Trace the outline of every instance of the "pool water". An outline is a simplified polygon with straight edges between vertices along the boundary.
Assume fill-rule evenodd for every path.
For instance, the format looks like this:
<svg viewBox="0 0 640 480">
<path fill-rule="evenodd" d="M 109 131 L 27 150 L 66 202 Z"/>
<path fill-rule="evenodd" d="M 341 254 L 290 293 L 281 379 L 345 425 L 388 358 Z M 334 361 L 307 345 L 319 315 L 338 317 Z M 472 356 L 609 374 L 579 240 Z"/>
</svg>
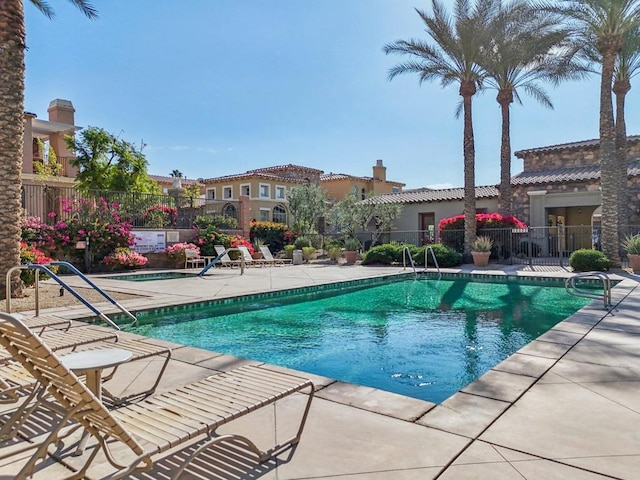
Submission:
<svg viewBox="0 0 640 480">
<path fill-rule="evenodd" d="M 545 284 L 524 284 L 516 281 L 498 282 L 475 282 L 464 280 L 407 280 L 314 300 L 292 303 L 283 298 L 246 303 L 238 313 L 217 316 L 215 307 L 146 316 L 143 324 L 133 329 L 136 333 L 184 344 L 279 365 L 438 403 L 462 388 L 559 322 L 587 304 L 590 300 L 571 296 L 562 287 Z"/>
<path fill-rule="evenodd" d="M 130 281 L 139 282 L 174 279 L 190 277 L 194 277 L 198 275 L 197 274 L 181 272 L 158 272 L 156 273 L 132 274 L 124 274 L 115 276 L 103 277 L 105 279 Z"/>
</svg>

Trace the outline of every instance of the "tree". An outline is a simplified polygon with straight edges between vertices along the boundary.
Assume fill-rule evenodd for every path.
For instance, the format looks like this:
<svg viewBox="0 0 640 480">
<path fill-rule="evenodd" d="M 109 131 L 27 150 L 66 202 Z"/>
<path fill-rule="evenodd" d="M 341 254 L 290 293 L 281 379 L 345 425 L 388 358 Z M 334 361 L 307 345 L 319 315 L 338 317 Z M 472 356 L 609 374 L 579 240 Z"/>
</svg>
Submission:
<svg viewBox="0 0 640 480">
<path fill-rule="evenodd" d="M 20 222 L 22 211 L 21 193 L 22 181 L 21 172 L 22 168 L 24 121 L 25 31 L 23 0 L 1 0 L 0 5 L 0 99 L 0 185 L 0 189 L 3 193 L 0 205 L 0 296 L 4 296 L 6 274 L 10 268 L 20 263 Z M 97 13 L 86 0 L 71 0 L 88 18 L 96 18 Z M 18 272 L 10 278 L 13 295 L 21 295 L 22 284 Z M 40 0 L 30 1 L 49 18 L 53 18 L 53 12 L 47 4 Z"/>
<path fill-rule="evenodd" d="M 174 169 L 170 174 L 171 177 L 176 178 L 184 178 L 184 177 L 183 173 L 176 169 Z"/>
<path fill-rule="evenodd" d="M 546 81 L 556 85 L 561 81 L 570 78 L 580 78 L 585 72 L 580 66 L 557 52 L 564 52 L 569 32 L 566 28 L 559 28 L 555 16 L 546 11 L 534 8 L 525 0 L 515 0 L 505 5 L 499 0 L 500 9 L 491 23 L 490 43 L 479 61 L 485 73 L 485 86 L 497 90 L 496 100 L 500 106 L 502 122 L 500 164 L 499 211 L 504 215 L 512 215 L 510 119 L 510 107 L 514 100 L 522 104 L 519 92 L 523 91 L 546 107 L 553 108 L 550 98 L 539 83 Z"/>
<path fill-rule="evenodd" d="M 616 154 L 620 177 L 624 179 L 624 186 L 627 187 L 627 173 L 628 166 L 627 151 L 627 136 L 625 116 L 625 98 L 631 87 L 631 78 L 640 72 L 640 26 L 626 32 L 623 47 L 618 56 L 615 68 L 613 88 L 612 88 L 616 101 L 616 117 L 615 121 L 616 137 Z M 629 221 L 629 201 L 627 188 L 621 192 L 619 212 L 619 227 Z"/>
<path fill-rule="evenodd" d="M 611 262 L 611 267 L 619 267 L 621 263 L 620 256 L 620 224 L 619 213 L 622 203 L 625 199 L 623 194 L 627 181 L 626 168 L 622 179 L 622 168 L 619 167 L 616 152 L 616 132 L 612 99 L 612 88 L 616 59 L 624 44 L 625 34 L 640 25 L 640 0 L 564 0 L 559 4 L 547 4 L 542 7 L 549 11 L 561 14 L 573 29 L 575 39 L 579 47 L 578 52 L 595 48 L 600 58 L 601 68 L 599 128 L 600 140 L 599 144 L 601 173 L 602 210 L 602 249 Z"/>
<path fill-rule="evenodd" d="M 383 49 L 386 54 L 410 55 L 411 59 L 392 68 L 389 72 L 389 80 L 401 74 L 415 73 L 419 75 L 420 82 L 438 80 L 443 88 L 455 83 L 459 84 L 459 94 L 462 98 L 462 109 L 464 121 L 463 147 L 464 165 L 464 199 L 465 227 L 464 250 L 468 254 L 476 235 L 475 208 L 475 153 L 472 114 L 472 99 L 478 89 L 482 87 L 483 72 L 478 63 L 482 51 L 487 42 L 488 26 L 496 11 L 496 0 L 477 0 L 476 5 L 472 7 L 471 0 L 456 0 L 453 19 L 447 12 L 443 4 L 438 0 L 432 0 L 432 16 L 416 8 L 416 11 L 426 26 L 425 30 L 432 41 L 427 42 L 414 39 L 407 41 L 401 40 L 385 45 Z"/>
<path fill-rule="evenodd" d="M 399 215 L 402 209 L 402 205 L 397 203 L 387 203 L 377 202 L 374 196 L 363 201 L 359 201 L 355 194 L 349 194 L 335 204 L 332 210 L 332 217 L 337 222 L 336 229 L 355 239 L 355 233 L 370 231 L 372 234 L 372 245 L 376 243 L 382 233 L 388 230 L 391 226 L 393 222 Z M 369 230 L 372 225 L 374 227 L 373 231 Z"/>
<path fill-rule="evenodd" d="M 71 160 L 72 165 L 78 168 L 76 179 L 78 188 L 83 191 L 94 190 L 107 190 L 123 192 L 160 193 L 156 182 L 150 179 L 147 173 L 148 163 L 142 152 L 129 142 L 120 139 L 101 128 L 95 127 L 88 127 L 75 137 L 67 136 L 66 139 L 68 148 L 75 151 L 76 157 Z"/>
<path fill-rule="evenodd" d="M 288 196 L 289 209 L 294 219 L 293 228 L 299 232 L 305 234 L 316 233 L 317 220 L 325 215 L 327 208 L 327 202 L 326 191 L 317 185 L 311 184 L 306 184 L 294 187 L 289 191 Z"/>
</svg>

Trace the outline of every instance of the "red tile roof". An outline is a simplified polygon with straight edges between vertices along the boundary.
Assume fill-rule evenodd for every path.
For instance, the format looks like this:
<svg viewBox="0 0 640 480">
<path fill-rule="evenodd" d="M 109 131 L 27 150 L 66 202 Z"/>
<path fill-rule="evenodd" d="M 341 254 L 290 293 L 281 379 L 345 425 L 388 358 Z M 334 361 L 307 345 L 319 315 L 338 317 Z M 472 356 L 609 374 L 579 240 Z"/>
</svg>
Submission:
<svg viewBox="0 0 640 480">
<path fill-rule="evenodd" d="M 532 153 L 540 153 L 567 150 L 572 150 L 588 148 L 591 149 L 599 147 L 599 139 L 591 139 L 593 140 L 588 140 L 555 145 L 539 147 L 517 151 L 513 154 L 518 158 L 522 158 L 526 155 Z M 634 135 L 632 136 L 628 136 L 628 142 L 632 142 L 634 143 L 640 141 L 640 135 Z"/>
<path fill-rule="evenodd" d="M 460 200 L 464 200 L 464 188 L 435 189 L 422 188 L 420 189 L 414 189 L 394 194 L 386 194 L 370 198 L 364 202 L 385 203 L 413 203 L 434 202 Z M 495 186 L 478 186 L 476 189 L 476 199 L 489 198 L 496 198 L 499 192 Z"/>
<path fill-rule="evenodd" d="M 600 165 L 586 166 L 542 171 L 528 172 L 523 172 L 513 177 L 511 181 L 512 185 L 525 185 L 588 181 L 600 179 Z M 630 164 L 627 170 L 628 176 L 636 176 L 640 175 L 640 162 L 637 161 Z"/>
<path fill-rule="evenodd" d="M 376 181 L 373 177 L 363 176 L 355 176 L 346 174 L 338 173 L 330 173 L 326 174 L 322 174 L 320 177 L 320 181 L 323 182 L 335 181 L 344 180 L 357 180 L 369 182 L 370 181 Z M 406 184 L 399 182 L 391 181 L 387 180 L 386 183 L 396 185 L 403 186 Z"/>
</svg>

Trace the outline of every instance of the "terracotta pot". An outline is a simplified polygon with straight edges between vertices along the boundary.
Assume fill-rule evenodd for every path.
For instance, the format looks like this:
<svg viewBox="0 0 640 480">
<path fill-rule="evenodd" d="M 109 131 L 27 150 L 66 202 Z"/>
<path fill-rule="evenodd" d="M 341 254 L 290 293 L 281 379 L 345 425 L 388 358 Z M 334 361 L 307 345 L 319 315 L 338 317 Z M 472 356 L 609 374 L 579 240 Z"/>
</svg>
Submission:
<svg viewBox="0 0 640 480">
<path fill-rule="evenodd" d="M 489 259 L 491 252 L 476 252 L 472 251 L 471 253 L 473 258 L 474 264 L 476 266 L 482 267 L 486 267 L 488 265 Z"/>
<path fill-rule="evenodd" d="M 357 251 L 353 251 L 347 250 L 345 251 L 344 252 L 344 257 L 346 261 L 347 264 L 353 264 L 355 263 L 357 259 L 358 253 Z"/>
<path fill-rule="evenodd" d="M 627 254 L 630 266 L 633 272 L 636 273 L 640 272 L 640 254 Z"/>
<path fill-rule="evenodd" d="M 259 260 L 263 258 L 263 256 L 262 252 L 254 252 L 252 255 L 251 253 L 252 259 L 257 260 Z"/>
</svg>

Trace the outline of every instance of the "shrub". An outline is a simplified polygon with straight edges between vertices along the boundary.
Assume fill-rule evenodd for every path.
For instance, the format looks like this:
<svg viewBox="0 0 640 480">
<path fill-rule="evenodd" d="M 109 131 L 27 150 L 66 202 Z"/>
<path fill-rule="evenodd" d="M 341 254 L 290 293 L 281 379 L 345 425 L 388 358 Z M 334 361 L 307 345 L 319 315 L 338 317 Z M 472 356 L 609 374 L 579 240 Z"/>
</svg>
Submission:
<svg viewBox="0 0 640 480">
<path fill-rule="evenodd" d="M 626 253 L 634 255 L 640 254 L 640 233 L 635 235 L 626 235 L 622 243 L 622 245 Z"/>
<path fill-rule="evenodd" d="M 256 238 L 261 238 L 264 242 L 275 253 L 281 251 L 284 245 L 292 242 L 294 238 L 294 234 L 289 229 L 286 225 L 280 223 L 270 222 L 261 222 L 256 221 L 251 222 L 250 237 L 253 241 Z"/>
<path fill-rule="evenodd" d="M 575 271 L 601 271 L 608 270 L 610 263 L 608 258 L 600 251 L 592 249 L 580 249 L 575 251 L 570 255 L 569 264 L 573 269 Z"/>
<path fill-rule="evenodd" d="M 285 245 L 283 248 L 285 256 L 285 258 L 290 259 L 294 258 L 293 257 L 293 252 L 295 249 L 295 245 Z"/>
<path fill-rule="evenodd" d="M 316 250 L 314 247 L 310 246 L 308 247 L 303 247 L 302 250 L 304 260 L 308 262 L 312 257 Z"/>
<path fill-rule="evenodd" d="M 462 263 L 462 255 L 454 250 L 442 244 L 432 244 L 431 247 L 432 248 L 439 266 L 442 268 L 448 268 L 460 266 Z M 427 266 L 436 267 L 429 252 L 427 255 Z M 424 261 L 424 251 L 421 256 L 421 266 Z"/>
<path fill-rule="evenodd" d="M 301 236 L 296 239 L 294 243 L 295 249 L 301 250 L 304 247 L 309 247 L 311 246 L 311 242 L 308 238 L 304 236 Z"/>
<path fill-rule="evenodd" d="M 145 213 L 143 214 L 142 219 L 146 228 L 173 228 L 177 225 L 178 213 L 176 208 L 164 206 L 154 206 L 147 209 Z"/>
<path fill-rule="evenodd" d="M 115 252 L 105 257 L 103 261 L 105 265 L 112 265 L 114 269 L 129 268 L 138 268 L 146 265 L 148 259 L 143 255 L 128 248 L 118 248 Z M 182 254 L 184 255 L 184 250 L 182 250 Z"/>
<path fill-rule="evenodd" d="M 390 264 L 397 261 L 399 255 L 401 258 L 402 251 L 402 247 L 396 244 L 384 244 L 382 245 L 374 246 L 363 255 L 362 263 L 363 265 L 372 264 Z"/>
<path fill-rule="evenodd" d="M 176 243 L 166 248 L 164 251 L 171 259 L 177 262 L 183 262 L 186 260 L 186 256 L 184 252 L 187 249 L 195 250 L 197 254 L 200 254 L 200 248 L 192 243 Z"/>
<path fill-rule="evenodd" d="M 213 224 L 197 227 L 192 242 L 199 247 L 202 255 L 212 256 L 216 254 L 214 246 L 217 245 L 222 245 L 229 247 L 229 243 L 228 236 L 222 233 L 221 234 Z"/>
<path fill-rule="evenodd" d="M 330 259 L 335 262 L 337 262 L 341 255 L 342 250 L 340 246 L 332 245 L 327 248 L 327 254 Z"/>
<path fill-rule="evenodd" d="M 227 216 L 215 215 L 197 215 L 193 223 L 194 227 L 206 229 L 208 227 L 212 227 L 216 230 L 232 230 L 238 228 L 238 222 L 236 218 Z"/>
<path fill-rule="evenodd" d="M 525 224 L 517 218 L 513 216 L 504 216 L 498 213 L 484 213 L 480 214 L 476 214 L 477 229 L 500 228 L 526 228 Z M 438 230 L 464 230 L 464 214 L 442 219 L 438 224 Z"/>
<path fill-rule="evenodd" d="M 361 244 L 359 240 L 353 237 L 346 237 L 344 241 L 344 246 L 345 250 L 350 251 L 357 251 L 361 249 Z"/>
<path fill-rule="evenodd" d="M 20 262 L 22 265 L 35 264 L 47 264 L 53 260 L 44 254 L 43 252 L 34 246 L 30 245 L 25 242 L 20 242 Z M 26 286 L 32 286 L 35 282 L 35 270 L 29 269 L 21 270 L 20 277 Z M 43 280 L 48 279 L 50 276 L 40 270 L 39 278 Z M 57 267 L 49 267 L 53 272 L 57 271 Z"/>
<path fill-rule="evenodd" d="M 490 252 L 493 246 L 493 242 L 490 237 L 484 236 L 479 236 L 471 245 L 471 250 L 475 252 Z"/>
</svg>

